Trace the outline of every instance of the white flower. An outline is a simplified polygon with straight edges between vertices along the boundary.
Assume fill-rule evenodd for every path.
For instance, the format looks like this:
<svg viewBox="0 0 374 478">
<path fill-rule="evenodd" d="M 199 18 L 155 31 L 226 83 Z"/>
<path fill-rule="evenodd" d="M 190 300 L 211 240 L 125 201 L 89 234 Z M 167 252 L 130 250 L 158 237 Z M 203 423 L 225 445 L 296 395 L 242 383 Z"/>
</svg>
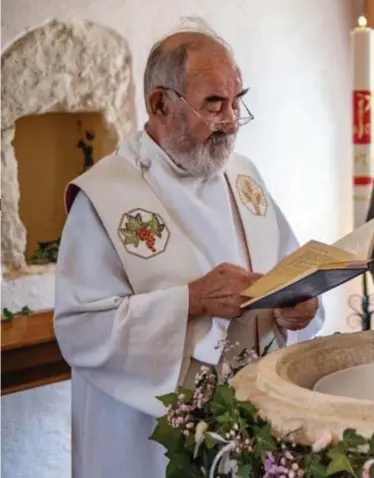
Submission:
<svg viewBox="0 0 374 478">
<path fill-rule="evenodd" d="M 331 443 L 332 439 L 332 435 L 330 431 L 324 430 L 317 438 L 313 444 L 312 447 L 312 451 L 316 453 L 319 452 L 324 449 Z"/>
<path fill-rule="evenodd" d="M 225 379 L 226 379 L 231 375 L 232 371 L 230 366 L 228 362 L 224 361 L 221 366 L 221 374 L 224 380 Z"/>
<path fill-rule="evenodd" d="M 208 425 L 206 422 L 202 421 L 201 421 L 197 424 L 195 434 L 195 443 L 197 443 L 204 438 L 204 434 L 207 429 L 208 429 Z"/>
</svg>

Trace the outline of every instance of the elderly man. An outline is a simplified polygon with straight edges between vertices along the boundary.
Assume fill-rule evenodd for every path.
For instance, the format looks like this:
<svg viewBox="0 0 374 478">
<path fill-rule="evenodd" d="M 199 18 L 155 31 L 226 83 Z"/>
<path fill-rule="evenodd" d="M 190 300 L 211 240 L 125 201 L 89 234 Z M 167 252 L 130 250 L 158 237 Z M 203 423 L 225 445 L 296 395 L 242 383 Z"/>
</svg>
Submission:
<svg viewBox="0 0 374 478">
<path fill-rule="evenodd" d="M 118 150 L 71 183 L 67 190 L 66 202 L 69 213 L 63 234 L 57 268 L 55 327 L 61 350 L 72 367 L 73 461 L 73 478 L 163 478 L 167 462 L 162 447 L 148 440 L 155 425 L 155 417 L 163 413 L 162 407 L 155 397 L 174 390 L 179 383 L 189 384 L 201 363 L 218 364 L 223 352 L 216 344 L 226 338 L 240 338 L 241 345 L 258 348 L 274 336 L 282 346 L 287 335 L 289 340 L 306 339 L 316 334 L 324 320 L 316 298 L 290 308 L 259 313 L 243 313 L 241 291 L 298 246 L 294 235 L 281 212 L 270 196 L 257 170 L 248 159 L 233 153 L 235 137 L 239 127 L 248 123 L 253 117 L 245 105 L 241 75 L 229 48 L 218 38 L 198 32 L 178 32 L 161 41 L 152 49 L 145 69 L 144 90 L 149 119 L 143 130 L 120 145 Z"/>
</svg>

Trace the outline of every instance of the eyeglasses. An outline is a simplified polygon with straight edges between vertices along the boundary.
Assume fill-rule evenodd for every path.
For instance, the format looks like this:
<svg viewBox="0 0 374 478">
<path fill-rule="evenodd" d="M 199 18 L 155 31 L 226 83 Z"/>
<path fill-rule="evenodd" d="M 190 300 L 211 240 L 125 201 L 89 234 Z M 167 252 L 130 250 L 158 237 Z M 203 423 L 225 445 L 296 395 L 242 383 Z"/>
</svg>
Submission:
<svg viewBox="0 0 374 478">
<path fill-rule="evenodd" d="M 254 116 L 241 98 L 239 98 L 240 103 L 243 108 L 245 112 L 244 116 L 240 116 L 240 111 L 236 120 L 226 120 L 215 122 L 210 123 L 207 119 L 203 117 L 199 111 L 195 108 L 177 91 L 171 88 L 159 86 L 158 88 L 172 92 L 184 103 L 205 123 L 212 132 L 220 131 L 227 126 L 233 125 L 239 127 L 246 125 L 254 119 Z"/>
</svg>

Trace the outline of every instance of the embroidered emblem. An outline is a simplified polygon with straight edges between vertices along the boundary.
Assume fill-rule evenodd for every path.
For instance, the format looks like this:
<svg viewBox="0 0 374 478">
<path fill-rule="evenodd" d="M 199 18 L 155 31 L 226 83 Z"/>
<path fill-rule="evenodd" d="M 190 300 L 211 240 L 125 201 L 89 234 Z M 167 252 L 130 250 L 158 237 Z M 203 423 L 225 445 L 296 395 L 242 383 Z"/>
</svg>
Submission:
<svg viewBox="0 0 374 478">
<path fill-rule="evenodd" d="M 118 231 L 119 238 L 128 252 L 142 258 L 147 259 L 155 256 L 165 251 L 170 235 L 169 230 L 159 214 L 154 213 L 138 208 L 130 211 L 122 215 Z"/>
<path fill-rule="evenodd" d="M 242 202 L 254 215 L 259 216 L 265 216 L 267 211 L 268 205 L 268 201 L 261 186 L 252 178 L 248 176 L 244 175 L 238 175 L 236 181 L 236 185 L 238 192 L 240 198 Z"/>
</svg>

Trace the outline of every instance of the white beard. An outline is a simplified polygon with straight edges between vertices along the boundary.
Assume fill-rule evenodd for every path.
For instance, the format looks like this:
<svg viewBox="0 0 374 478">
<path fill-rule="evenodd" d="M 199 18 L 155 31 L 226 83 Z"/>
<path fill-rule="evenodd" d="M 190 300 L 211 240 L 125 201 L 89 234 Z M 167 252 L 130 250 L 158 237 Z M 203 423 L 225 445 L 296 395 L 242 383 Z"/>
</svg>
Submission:
<svg viewBox="0 0 374 478">
<path fill-rule="evenodd" d="M 234 149 L 235 141 L 235 135 L 224 136 L 224 142 L 216 143 L 213 137 L 211 142 L 197 146 L 193 151 L 185 152 L 178 151 L 168 140 L 164 141 L 162 146 L 169 155 L 175 164 L 179 166 L 193 177 L 211 177 L 219 173 L 224 170 L 229 160 Z M 182 143 L 184 138 L 181 138 Z"/>
</svg>

